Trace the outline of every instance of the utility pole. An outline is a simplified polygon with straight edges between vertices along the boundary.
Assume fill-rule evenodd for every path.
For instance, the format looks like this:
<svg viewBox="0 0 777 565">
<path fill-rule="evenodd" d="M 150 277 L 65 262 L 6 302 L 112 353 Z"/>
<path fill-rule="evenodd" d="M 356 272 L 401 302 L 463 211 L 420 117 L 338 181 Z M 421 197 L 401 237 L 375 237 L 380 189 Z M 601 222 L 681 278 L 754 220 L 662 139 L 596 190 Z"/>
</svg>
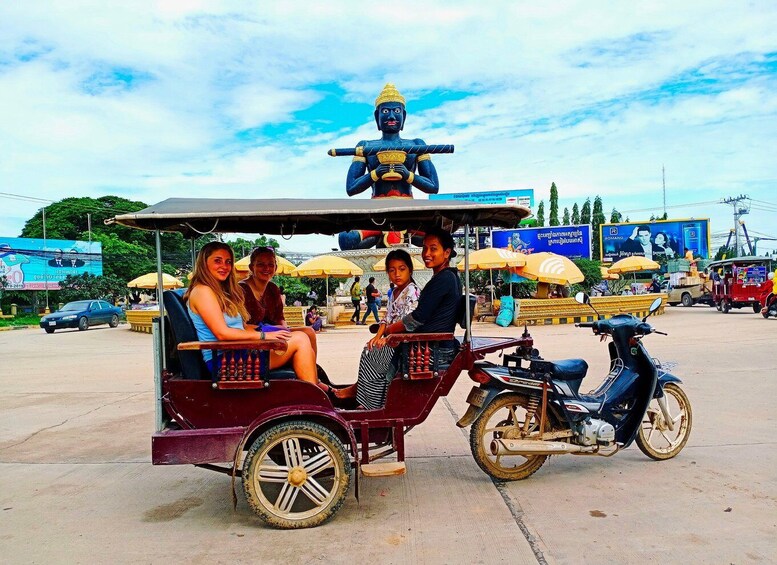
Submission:
<svg viewBox="0 0 777 565">
<path fill-rule="evenodd" d="M 665 219 L 667 217 L 666 206 L 666 194 L 665 173 L 665 168 L 663 164 L 662 165 L 662 176 L 663 198 L 663 211 Z"/>
<path fill-rule="evenodd" d="M 732 205 L 734 209 L 734 224 L 735 246 L 734 256 L 736 257 L 740 256 L 740 242 L 739 229 L 741 216 L 749 213 L 750 211 L 749 205 L 740 205 L 740 202 L 749 201 L 749 196 L 741 194 L 739 196 L 722 199 L 720 203 Z"/>
<path fill-rule="evenodd" d="M 50 313 L 49 302 L 49 289 L 48 270 L 47 268 L 48 264 L 48 260 L 44 260 L 44 284 L 46 304 L 45 312 L 46 314 Z M 46 221 L 45 210 L 46 206 L 44 205 L 42 209 L 42 213 L 44 250 L 44 259 L 46 259 L 46 255 L 45 251 L 47 246 L 46 227 Z"/>
</svg>

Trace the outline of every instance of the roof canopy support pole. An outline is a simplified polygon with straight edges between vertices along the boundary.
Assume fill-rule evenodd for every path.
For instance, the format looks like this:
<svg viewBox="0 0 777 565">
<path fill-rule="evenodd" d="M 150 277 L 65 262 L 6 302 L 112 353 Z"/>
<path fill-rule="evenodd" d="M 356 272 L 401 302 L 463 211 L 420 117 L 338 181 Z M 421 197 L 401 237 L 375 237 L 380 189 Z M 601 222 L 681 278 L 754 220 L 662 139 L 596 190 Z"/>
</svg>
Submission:
<svg viewBox="0 0 777 565">
<path fill-rule="evenodd" d="M 465 341 L 470 342 L 472 338 L 471 333 L 471 329 L 470 294 L 470 281 L 469 258 L 469 250 L 470 228 L 469 224 L 465 224 L 464 233 L 464 248 L 465 296 L 465 323 L 466 327 L 465 336 Z"/>
<path fill-rule="evenodd" d="M 192 265 L 192 271 L 193 271 L 196 261 L 196 252 L 195 237 L 191 237 L 190 240 L 191 257 Z"/>
<path fill-rule="evenodd" d="M 160 340 L 158 344 L 160 355 L 160 365 L 164 371 L 166 368 L 166 360 L 164 350 L 165 338 L 164 309 L 164 305 L 162 297 L 164 290 L 162 265 L 161 246 L 161 233 L 159 229 L 155 229 L 155 234 L 157 269 L 157 301 L 159 309 L 159 316 L 160 322 L 159 326 L 160 330 L 159 334 Z"/>
</svg>

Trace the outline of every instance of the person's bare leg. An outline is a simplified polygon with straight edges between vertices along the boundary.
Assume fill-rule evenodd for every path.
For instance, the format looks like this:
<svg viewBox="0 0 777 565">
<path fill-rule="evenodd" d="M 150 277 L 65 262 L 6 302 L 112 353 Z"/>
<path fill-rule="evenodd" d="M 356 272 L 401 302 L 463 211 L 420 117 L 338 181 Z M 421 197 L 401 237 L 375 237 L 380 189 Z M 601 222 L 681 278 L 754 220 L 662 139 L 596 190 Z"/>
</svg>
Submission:
<svg viewBox="0 0 777 565">
<path fill-rule="evenodd" d="M 303 332 L 309 338 L 314 354 L 317 359 L 317 342 L 316 333 L 309 325 L 304 327 L 294 327 L 289 329 L 292 331 L 296 331 Z"/>
<path fill-rule="evenodd" d="M 291 337 L 287 342 L 287 350 L 281 355 L 274 352 L 270 352 L 270 368 L 273 369 L 281 367 L 291 362 L 293 368 L 296 374 L 299 379 L 314 384 L 318 385 L 318 381 L 315 356 L 308 338 L 303 334 L 299 332 L 292 332 Z"/>
</svg>

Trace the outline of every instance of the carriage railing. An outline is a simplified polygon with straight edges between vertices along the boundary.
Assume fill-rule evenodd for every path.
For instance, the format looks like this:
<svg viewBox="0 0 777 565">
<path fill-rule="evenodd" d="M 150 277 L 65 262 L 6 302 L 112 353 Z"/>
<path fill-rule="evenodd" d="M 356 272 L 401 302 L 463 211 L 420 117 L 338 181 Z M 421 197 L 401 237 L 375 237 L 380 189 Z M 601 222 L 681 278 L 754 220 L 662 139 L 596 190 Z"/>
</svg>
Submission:
<svg viewBox="0 0 777 565">
<path fill-rule="evenodd" d="M 270 355 L 272 351 L 284 352 L 287 348 L 286 342 L 269 340 L 262 341 L 243 340 L 237 341 L 181 342 L 176 349 L 183 351 L 194 351 L 212 350 L 214 360 L 218 358 L 220 362 L 213 362 L 211 371 L 212 385 L 214 389 L 249 389 L 266 388 L 271 384 L 268 377 L 270 370 Z"/>
<path fill-rule="evenodd" d="M 454 333 L 404 333 L 402 334 L 392 334 L 387 337 L 387 345 L 399 350 L 399 361 L 398 372 L 402 379 L 409 380 L 433 379 L 440 376 L 439 353 L 439 347 L 441 342 L 454 340 Z"/>
</svg>

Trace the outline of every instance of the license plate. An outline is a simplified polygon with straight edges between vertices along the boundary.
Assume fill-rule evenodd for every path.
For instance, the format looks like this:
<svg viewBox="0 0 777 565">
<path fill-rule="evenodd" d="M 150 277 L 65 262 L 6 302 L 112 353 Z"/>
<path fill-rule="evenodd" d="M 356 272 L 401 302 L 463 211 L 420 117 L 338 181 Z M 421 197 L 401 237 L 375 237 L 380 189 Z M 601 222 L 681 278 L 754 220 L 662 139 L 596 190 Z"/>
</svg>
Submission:
<svg viewBox="0 0 777 565">
<path fill-rule="evenodd" d="M 56 321 L 49 321 L 48 324 L 50 326 L 54 326 L 56 325 Z"/>
<path fill-rule="evenodd" d="M 479 408 L 483 406 L 487 396 L 487 392 L 479 387 L 473 387 L 470 392 L 467 399 L 468 403 Z"/>
</svg>

